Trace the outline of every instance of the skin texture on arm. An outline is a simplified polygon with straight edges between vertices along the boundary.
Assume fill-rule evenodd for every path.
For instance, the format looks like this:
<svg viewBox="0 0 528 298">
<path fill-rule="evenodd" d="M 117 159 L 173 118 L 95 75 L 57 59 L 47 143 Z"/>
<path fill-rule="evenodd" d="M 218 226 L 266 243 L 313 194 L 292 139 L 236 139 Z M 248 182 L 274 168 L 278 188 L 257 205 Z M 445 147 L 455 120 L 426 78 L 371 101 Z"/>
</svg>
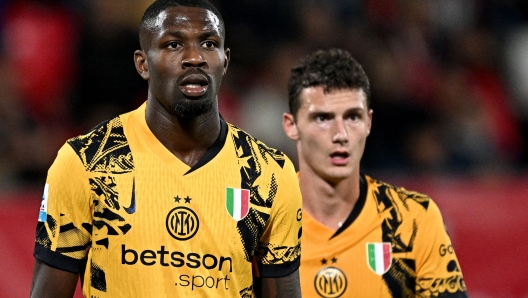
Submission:
<svg viewBox="0 0 528 298">
<path fill-rule="evenodd" d="M 256 297 L 263 298 L 288 297 L 301 297 L 300 282 L 299 276 L 299 272 L 297 269 L 296 271 L 287 276 L 278 278 L 254 278 L 254 284 Z"/>
<path fill-rule="evenodd" d="M 46 298 L 50 297 L 59 298 L 67 297 L 69 298 L 73 297 L 79 277 L 79 274 L 69 272 L 51 267 L 36 259 L 34 267 L 33 279 L 31 289 L 30 297 Z"/>
</svg>

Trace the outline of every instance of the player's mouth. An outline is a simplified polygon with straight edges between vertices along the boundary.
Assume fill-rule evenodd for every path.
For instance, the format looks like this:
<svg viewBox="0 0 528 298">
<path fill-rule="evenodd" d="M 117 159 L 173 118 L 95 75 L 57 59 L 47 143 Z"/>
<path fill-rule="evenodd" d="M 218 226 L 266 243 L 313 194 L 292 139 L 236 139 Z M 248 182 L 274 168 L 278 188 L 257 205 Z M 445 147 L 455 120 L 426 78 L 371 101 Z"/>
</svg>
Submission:
<svg viewBox="0 0 528 298">
<path fill-rule="evenodd" d="M 344 165 L 348 164 L 350 157 L 349 153 L 345 151 L 337 151 L 330 154 L 330 159 L 331 157 L 332 164 L 341 166 Z"/>
<path fill-rule="evenodd" d="M 180 82 L 179 86 L 181 91 L 185 96 L 190 97 L 199 97 L 205 94 L 207 91 L 209 83 L 207 78 L 204 74 L 199 74 L 193 73 L 195 74 L 190 74 L 183 77 Z"/>
</svg>

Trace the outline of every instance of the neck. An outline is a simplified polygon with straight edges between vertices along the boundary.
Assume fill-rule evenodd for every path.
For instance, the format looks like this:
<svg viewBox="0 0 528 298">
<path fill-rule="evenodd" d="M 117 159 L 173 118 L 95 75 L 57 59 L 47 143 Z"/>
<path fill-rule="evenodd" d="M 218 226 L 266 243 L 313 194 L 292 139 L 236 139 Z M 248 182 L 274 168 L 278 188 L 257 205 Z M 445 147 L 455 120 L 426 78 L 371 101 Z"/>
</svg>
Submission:
<svg viewBox="0 0 528 298">
<path fill-rule="evenodd" d="M 147 102 L 146 117 L 146 122 L 152 132 L 160 142 L 180 160 L 191 167 L 199 161 L 199 160 L 215 142 L 220 133 L 220 118 L 217 108 L 207 113 L 194 118 L 179 118 L 168 112 L 159 105 L 150 103 L 156 100 L 150 100 Z"/>
<path fill-rule="evenodd" d="M 359 198 L 360 193 L 359 170 L 346 178 L 337 182 L 330 182 L 324 179 L 312 171 L 312 169 L 304 169 L 301 165 L 300 170 L 299 182 L 303 198 L 303 212 L 307 212 L 315 219 L 322 224 L 333 230 L 337 230 L 350 214 Z"/>
</svg>

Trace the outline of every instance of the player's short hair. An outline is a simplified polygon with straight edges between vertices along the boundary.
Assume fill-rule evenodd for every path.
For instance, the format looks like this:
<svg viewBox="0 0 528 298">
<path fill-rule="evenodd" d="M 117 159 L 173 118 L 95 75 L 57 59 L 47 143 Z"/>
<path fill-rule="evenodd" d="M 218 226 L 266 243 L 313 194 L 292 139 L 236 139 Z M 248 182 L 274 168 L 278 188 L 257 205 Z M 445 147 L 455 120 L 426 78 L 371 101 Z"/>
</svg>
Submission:
<svg viewBox="0 0 528 298">
<path fill-rule="evenodd" d="M 355 60 L 349 52 L 341 49 L 330 49 L 328 50 L 320 50 L 308 55 L 302 59 L 298 65 L 292 68 L 288 85 L 289 107 L 291 114 L 295 117 L 301 105 L 300 95 L 303 89 L 313 87 L 323 87 L 325 93 L 342 89 L 354 89 L 361 88 L 366 95 L 367 103 L 367 107 L 370 108 L 370 85 L 369 80 L 361 65 Z"/>
<path fill-rule="evenodd" d="M 172 7 L 182 6 L 189 7 L 196 7 L 205 9 L 210 11 L 217 16 L 220 22 L 222 32 L 220 33 L 225 34 L 225 28 L 224 21 L 222 16 L 215 6 L 206 0 L 156 0 L 146 9 L 141 20 L 140 27 L 140 35 L 143 30 L 153 31 L 157 29 L 155 21 L 159 14 L 165 10 Z"/>
</svg>

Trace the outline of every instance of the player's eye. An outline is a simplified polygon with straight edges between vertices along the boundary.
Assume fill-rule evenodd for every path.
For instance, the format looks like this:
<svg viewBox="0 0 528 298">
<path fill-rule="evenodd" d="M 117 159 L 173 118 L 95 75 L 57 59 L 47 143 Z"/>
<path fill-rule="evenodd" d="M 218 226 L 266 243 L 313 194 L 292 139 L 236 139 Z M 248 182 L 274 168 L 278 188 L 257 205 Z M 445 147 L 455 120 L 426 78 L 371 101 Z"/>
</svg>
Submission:
<svg viewBox="0 0 528 298">
<path fill-rule="evenodd" d="M 360 119 L 361 118 L 360 115 L 354 114 L 353 114 L 348 117 L 348 118 L 353 121 L 356 121 Z"/>
<path fill-rule="evenodd" d="M 318 122 L 323 122 L 327 120 L 329 118 L 325 115 L 316 115 L 314 118 L 315 121 Z"/>
<path fill-rule="evenodd" d="M 214 48 L 218 45 L 215 42 L 211 41 L 206 41 L 202 43 L 202 47 L 210 49 Z"/>
<path fill-rule="evenodd" d="M 179 43 L 174 41 L 175 42 L 170 42 L 167 46 L 168 48 L 175 49 L 179 47 Z"/>
</svg>

